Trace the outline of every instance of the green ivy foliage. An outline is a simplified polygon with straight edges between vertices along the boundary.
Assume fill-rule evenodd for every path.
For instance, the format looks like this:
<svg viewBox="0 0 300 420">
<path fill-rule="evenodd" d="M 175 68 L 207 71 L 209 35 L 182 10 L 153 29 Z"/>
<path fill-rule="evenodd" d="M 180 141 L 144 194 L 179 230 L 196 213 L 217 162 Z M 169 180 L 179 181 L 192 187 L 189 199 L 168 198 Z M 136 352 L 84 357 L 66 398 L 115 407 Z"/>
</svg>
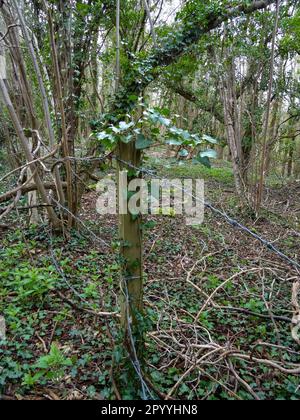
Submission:
<svg viewBox="0 0 300 420">
<path fill-rule="evenodd" d="M 286 34 L 283 39 L 281 43 L 281 47 L 283 52 L 286 53 L 295 53 L 300 54 L 300 8 L 295 15 L 293 17 L 287 18 L 284 20 L 283 24 L 286 31 Z"/>
</svg>

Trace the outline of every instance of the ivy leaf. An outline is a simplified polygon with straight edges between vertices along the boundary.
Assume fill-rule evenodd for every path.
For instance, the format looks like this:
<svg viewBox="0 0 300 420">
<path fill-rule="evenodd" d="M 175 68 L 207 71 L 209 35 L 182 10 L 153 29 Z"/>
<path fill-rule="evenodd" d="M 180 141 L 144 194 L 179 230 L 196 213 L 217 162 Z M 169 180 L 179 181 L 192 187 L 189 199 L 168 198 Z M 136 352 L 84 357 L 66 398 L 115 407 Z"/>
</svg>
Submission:
<svg viewBox="0 0 300 420">
<path fill-rule="evenodd" d="M 201 158 L 205 158 L 206 157 L 216 159 L 217 157 L 217 153 L 216 151 L 212 149 L 208 149 L 208 150 L 200 152 L 199 155 Z"/>
<path fill-rule="evenodd" d="M 110 135 L 104 131 L 103 131 L 99 133 L 97 133 L 97 138 L 98 140 L 102 140 L 106 139 L 110 137 Z"/>
<path fill-rule="evenodd" d="M 191 135 L 188 131 L 184 130 L 182 130 L 181 136 L 185 141 L 189 141 L 191 139 Z"/>
<path fill-rule="evenodd" d="M 184 141 L 189 141 L 191 139 L 191 135 L 188 131 L 172 126 L 169 130 L 170 133 L 181 138 Z"/>
<path fill-rule="evenodd" d="M 134 123 L 133 122 L 127 123 L 125 121 L 121 121 L 119 124 L 119 129 L 121 132 L 126 131 L 134 125 Z"/>
<path fill-rule="evenodd" d="M 152 145 L 152 141 L 144 136 L 143 134 L 139 134 L 136 141 L 135 146 L 137 150 L 142 150 L 148 148 Z"/>
<path fill-rule="evenodd" d="M 166 143 L 171 146 L 178 146 L 182 145 L 182 141 L 174 139 L 168 139 Z"/>
<path fill-rule="evenodd" d="M 192 138 L 195 145 L 198 145 L 204 142 L 202 141 L 204 140 L 200 139 L 200 138 L 197 134 L 192 134 L 191 137 Z"/>
<path fill-rule="evenodd" d="M 115 134 L 118 134 L 122 131 L 120 129 L 114 126 L 113 125 L 112 129 Z"/>
<path fill-rule="evenodd" d="M 145 111 L 144 114 L 149 120 L 156 124 L 160 124 L 164 126 L 168 127 L 171 125 L 171 121 L 163 116 L 158 112 L 153 110 L 148 110 L 150 111 Z"/>
<path fill-rule="evenodd" d="M 125 136 L 121 136 L 120 138 L 122 142 L 126 144 L 130 143 L 131 139 L 132 141 L 133 136 L 129 134 L 130 135 Z"/>
<path fill-rule="evenodd" d="M 160 124 L 165 126 L 168 127 L 170 126 L 171 122 L 170 120 L 162 116 L 159 116 L 159 122 Z"/>
<path fill-rule="evenodd" d="M 207 135 L 203 135 L 202 138 L 203 140 L 208 142 L 212 144 L 218 144 L 218 140 L 212 137 Z"/>
<path fill-rule="evenodd" d="M 211 169 L 212 166 L 210 160 L 207 156 L 203 157 L 199 156 L 198 157 L 194 159 L 194 163 L 200 163 L 206 167 L 210 169 Z"/>
<path fill-rule="evenodd" d="M 184 158 L 188 156 L 189 154 L 188 150 L 184 149 L 180 151 L 179 156 Z"/>
</svg>

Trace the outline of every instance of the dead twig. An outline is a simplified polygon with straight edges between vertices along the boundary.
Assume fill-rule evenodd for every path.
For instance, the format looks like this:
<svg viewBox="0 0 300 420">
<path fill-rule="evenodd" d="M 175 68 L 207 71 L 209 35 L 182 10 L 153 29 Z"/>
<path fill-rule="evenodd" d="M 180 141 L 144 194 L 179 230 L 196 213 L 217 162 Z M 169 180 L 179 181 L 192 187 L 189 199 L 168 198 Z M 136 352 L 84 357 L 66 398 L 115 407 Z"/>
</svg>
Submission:
<svg viewBox="0 0 300 420">
<path fill-rule="evenodd" d="M 252 395 L 254 399 L 259 401 L 261 400 L 257 394 L 256 394 L 248 383 L 240 377 L 234 368 L 232 361 L 230 361 L 228 362 L 230 370 L 238 382 Z"/>
<path fill-rule="evenodd" d="M 6 33 L 3 35 L 0 33 L 2 35 L 0 39 L 0 42 L 3 42 L 9 34 L 10 30 L 16 27 L 20 27 L 20 25 L 18 24 L 12 24 L 8 26 L 7 29 Z"/>
<path fill-rule="evenodd" d="M 207 307 L 211 302 L 215 295 L 228 283 L 238 277 L 242 275 L 251 272 L 260 271 L 263 269 L 261 268 L 253 268 L 251 269 L 247 269 L 235 274 L 220 284 L 209 297 L 200 310 L 197 315 L 195 319 L 197 321 L 198 321 L 201 315 Z"/>
</svg>

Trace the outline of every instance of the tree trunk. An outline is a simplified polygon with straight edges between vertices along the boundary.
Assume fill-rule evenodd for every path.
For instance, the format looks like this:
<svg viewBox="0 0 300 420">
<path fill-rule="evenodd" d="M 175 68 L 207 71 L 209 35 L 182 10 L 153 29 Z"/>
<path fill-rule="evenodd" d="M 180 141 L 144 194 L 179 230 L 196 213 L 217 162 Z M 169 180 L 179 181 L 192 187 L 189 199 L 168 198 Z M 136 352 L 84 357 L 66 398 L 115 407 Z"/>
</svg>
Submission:
<svg viewBox="0 0 300 420">
<path fill-rule="evenodd" d="M 292 176 L 293 167 L 294 153 L 294 146 L 295 146 L 294 142 L 292 142 L 289 147 L 288 155 L 287 172 L 287 176 L 290 177 Z"/>
<path fill-rule="evenodd" d="M 67 192 L 67 196 L 68 208 L 71 214 L 68 213 L 68 227 L 71 228 L 76 224 L 75 219 L 71 216 L 77 214 L 77 199 L 76 194 L 74 194 L 76 183 L 77 182 L 73 182 L 73 178 L 71 161 L 68 159 L 74 155 L 74 150 L 70 150 L 70 143 L 68 139 L 68 134 L 66 118 L 65 112 L 63 92 L 57 52 L 55 40 L 54 35 L 54 28 L 50 10 L 48 13 L 49 29 L 51 52 L 53 62 L 54 72 L 55 77 L 54 77 L 57 94 L 57 100 L 61 121 L 62 143 L 63 157 L 67 159 L 65 163 L 66 172 Z"/>
<path fill-rule="evenodd" d="M 38 198 L 36 190 L 31 192 L 28 192 L 28 206 L 33 208 L 29 208 L 29 223 L 33 225 L 37 225 L 40 222 L 38 208 L 37 209 L 38 202 Z M 29 166 L 27 170 L 27 175 L 28 179 L 32 177 L 33 177 L 33 175 L 32 171 Z M 28 139 L 31 150 L 33 150 L 33 143 L 32 139 Z"/>
<path fill-rule="evenodd" d="M 48 132 L 49 138 L 49 144 L 53 150 L 56 144 L 54 130 L 52 124 L 50 111 L 48 99 L 46 91 L 44 84 L 41 70 L 35 52 L 31 37 L 29 33 L 21 10 L 16 1 L 17 0 L 13 0 L 17 13 L 21 23 L 22 29 L 30 54 L 33 64 L 42 98 L 42 102 L 45 120 Z M 64 193 L 62 186 L 62 182 L 60 176 L 57 166 L 54 171 L 54 176 L 59 200 L 63 205 L 65 200 Z M 38 127 L 33 127 L 34 129 Z"/>
<path fill-rule="evenodd" d="M 236 190 L 240 197 L 244 197 L 245 191 L 245 184 L 242 175 L 243 158 L 240 132 L 237 128 L 236 98 L 234 85 L 235 81 L 234 68 L 234 63 L 230 63 L 228 67 L 227 79 L 222 81 L 221 96 L 223 102 L 224 116 L 224 120 L 226 128 L 227 138 L 231 154 Z"/>
<path fill-rule="evenodd" d="M 286 173 L 287 164 L 288 156 L 288 146 L 286 143 L 284 146 L 283 156 L 282 169 L 281 175 L 282 173 L 282 177 L 284 177 Z"/>
<path fill-rule="evenodd" d="M 271 122 L 270 123 L 268 139 L 267 147 L 266 152 L 266 173 L 268 173 L 270 168 L 271 162 L 272 152 L 276 143 L 277 139 L 277 134 L 278 130 L 279 120 L 282 102 L 277 99 L 273 105 Z"/>
<path fill-rule="evenodd" d="M 0 90 L 2 93 L 4 102 L 7 107 L 9 113 L 13 124 L 19 139 L 25 156 L 28 163 L 33 161 L 34 159 L 30 150 L 29 146 L 29 142 L 24 133 L 21 125 L 12 103 L 11 102 L 6 86 L 5 81 L 0 78 Z M 48 198 L 45 188 L 41 179 L 38 172 L 37 165 L 33 164 L 28 165 L 34 174 L 34 179 L 37 186 L 37 189 L 44 204 L 49 205 L 49 207 L 47 207 L 47 211 L 50 221 L 55 228 L 59 227 L 61 224 L 58 218 L 53 209 L 50 205 L 51 204 Z"/>
<path fill-rule="evenodd" d="M 300 178 L 300 140 L 299 138 L 295 140 L 296 142 L 296 155 L 294 167 L 294 174 L 297 180 L 298 179 Z"/>
</svg>

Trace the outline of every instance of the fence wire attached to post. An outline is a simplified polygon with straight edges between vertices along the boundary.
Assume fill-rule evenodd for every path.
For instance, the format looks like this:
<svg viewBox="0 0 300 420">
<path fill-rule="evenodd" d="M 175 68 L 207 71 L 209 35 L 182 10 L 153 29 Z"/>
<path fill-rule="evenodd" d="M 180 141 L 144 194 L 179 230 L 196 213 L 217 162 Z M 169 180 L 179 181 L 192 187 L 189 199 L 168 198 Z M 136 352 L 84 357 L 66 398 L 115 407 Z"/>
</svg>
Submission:
<svg viewBox="0 0 300 420">
<path fill-rule="evenodd" d="M 130 302 L 130 297 L 128 291 L 127 283 L 131 278 L 126 277 L 122 282 L 125 290 L 122 290 L 125 298 L 126 306 L 126 319 L 128 335 L 130 340 L 130 344 L 133 356 L 133 358 L 128 351 L 128 355 L 135 371 L 140 382 L 141 386 L 141 392 L 143 400 L 155 400 L 150 390 L 143 377 L 141 366 L 141 363 L 138 358 L 134 337 L 132 332 L 130 316 L 130 311 L 131 307 Z"/>
</svg>

